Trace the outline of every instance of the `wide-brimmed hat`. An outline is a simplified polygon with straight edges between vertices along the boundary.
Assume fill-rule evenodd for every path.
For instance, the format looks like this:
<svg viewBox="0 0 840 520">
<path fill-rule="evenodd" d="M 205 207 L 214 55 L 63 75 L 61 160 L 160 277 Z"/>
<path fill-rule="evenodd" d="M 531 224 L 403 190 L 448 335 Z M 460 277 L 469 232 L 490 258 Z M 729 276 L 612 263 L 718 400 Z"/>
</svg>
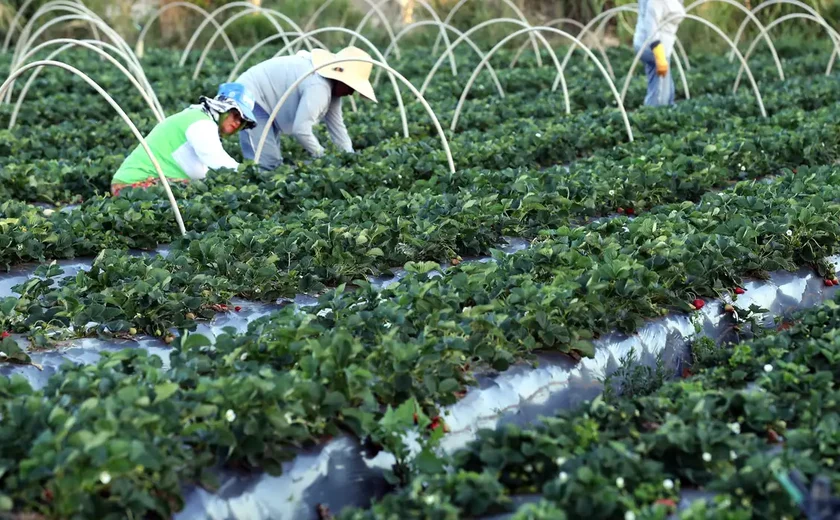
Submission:
<svg viewBox="0 0 840 520">
<path fill-rule="evenodd" d="M 373 87 L 369 80 L 373 66 L 371 63 L 358 61 L 347 61 L 319 69 L 318 74 L 323 77 L 342 82 L 369 100 L 377 102 Z M 350 46 L 334 54 L 321 49 L 313 49 L 311 53 L 313 66 L 318 67 L 336 60 L 354 58 L 371 59 L 370 55 L 361 49 Z"/>
</svg>

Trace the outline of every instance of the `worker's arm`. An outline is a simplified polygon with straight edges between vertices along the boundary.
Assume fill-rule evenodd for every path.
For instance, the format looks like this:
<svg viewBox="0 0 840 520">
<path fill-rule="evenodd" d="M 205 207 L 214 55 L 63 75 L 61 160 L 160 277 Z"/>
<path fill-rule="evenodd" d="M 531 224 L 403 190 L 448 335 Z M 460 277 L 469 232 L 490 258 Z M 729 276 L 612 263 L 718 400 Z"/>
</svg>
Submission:
<svg viewBox="0 0 840 520">
<path fill-rule="evenodd" d="M 647 23 L 652 24 L 647 34 L 654 34 L 655 38 L 651 45 L 651 49 L 657 62 L 657 72 L 663 76 L 668 72 L 669 60 L 675 44 L 679 26 L 685 15 L 685 10 L 680 0 L 650 0 L 647 5 Z"/>
<path fill-rule="evenodd" d="M 324 119 L 327 128 L 332 141 L 339 150 L 350 153 L 354 153 L 353 146 L 343 119 L 342 106 L 342 101 L 340 97 L 335 97 L 332 101 Z"/>
<path fill-rule="evenodd" d="M 306 150 L 314 157 L 321 157 L 324 153 L 324 149 L 313 132 L 313 128 L 321 119 L 328 109 L 330 101 L 329 86 L 316 84 L 307 86 L 301 96 L 291 133 Z"/>
<path fill-rule="evenodd" d="M 194 150 L 200 161 L 210 169 L 216 169 L 225 168 L 236 169 L 239 165 L 223 148 L 219 134 L 218 124 L 211 120 L 206 119 L 195 122 L 188 127 L 186 133 L 187 140 Z M 186 173 L 194 180 L 206 178 L 206 173 L 188 172 Z"/>
</svg>

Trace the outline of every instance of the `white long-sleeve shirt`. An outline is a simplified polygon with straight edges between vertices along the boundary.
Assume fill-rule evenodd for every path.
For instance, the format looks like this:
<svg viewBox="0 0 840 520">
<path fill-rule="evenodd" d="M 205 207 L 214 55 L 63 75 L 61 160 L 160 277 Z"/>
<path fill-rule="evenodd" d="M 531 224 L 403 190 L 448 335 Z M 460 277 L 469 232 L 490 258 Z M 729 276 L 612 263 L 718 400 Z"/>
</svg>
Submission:
<svg viewBox="0 0 840 520">
<path fill-rule="evenodd" d="M 340 150 L 352 153 L 354 150 L 343 119 L 341 99 L 332 97 L 332 82 L 316 73 L 305 79 L 286 101 L 277 116 L 275 124 L 282 134 L 291 135 L 313 156 L 318 157 L 324 155 L 324 149 L 313 132 L 313 127 L 322 121 L 325 123 L 331 140 Z M 297 55 L 272 58 L 249 69 L 235 81 L 241 83 L 254 95 L 256 102 L 266 113 L 270 114 L 288 89 L 293 83 L 314 69 L 308 53 L 302 52 Z"/>
<path fill-rule="evenodd" d="M 634 36 L 634 46 L 637 51 L 645 44 L 659 40 L 665 48 L 666 54 L 669 58 L 674 48 L 678 28 L 686 13 L 682 1 L 678 0 L 639 0 L 638 4 L 639 10 Z"/>
<path fill-rule="evenodd" d="M 173 157 L 192 180 L 205 179 L 209 169 L 214 169 L 226 168 L 235 169 L 240 165 L 224 149 L 220 139 L 218 125 L 211 120 L 204 119 L 191 124 L 186 131 L 187 143 L 181 146 L 173 153 Z"/>
</svg>

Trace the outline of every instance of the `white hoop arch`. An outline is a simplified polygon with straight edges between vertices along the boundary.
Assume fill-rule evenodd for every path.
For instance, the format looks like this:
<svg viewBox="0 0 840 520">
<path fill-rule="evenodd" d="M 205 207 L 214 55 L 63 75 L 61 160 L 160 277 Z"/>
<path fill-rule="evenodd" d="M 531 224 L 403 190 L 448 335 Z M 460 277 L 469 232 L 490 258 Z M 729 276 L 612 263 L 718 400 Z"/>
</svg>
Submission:
<svg viewBox="0 0 840 520">
<path fill-rule="evenodd" d="M 134 87 L 138 90 L 141 96 L 148 105 L 158 122 L 162 122 L 166 117 L 164 113 L 159 112 L 151 98 L 138 81 L 127 69 L 109 54 L 96 45 L 104 46 L 109 44 L 95 40 L 58 39 L 49 41 L 38 46 L 42 48 L 48 45 L 64 44 L 52 52 L 44 60 L 50 61 L 63 52 L 74 47 L 82 47 L 94 51 L 112 64 L 126 76 Z M 22 104 L 31 86 L 44 67 L 38 67 L 29 77 L 19 95 L 11 116 L 8 126 L 10 130 L 14 127 Z M 8 89 L 11 95 L 13 88 L 13 83 Z M 37 52 L 38 48 L 32 50 Z"/>
<path fill-rule="evenodd" d="M 232 82 L 237 76 L 244 63 L 260 49 L 266 45 L 284 37 L 280 34 L 275 34 L 265 38 L 252 46 L 241 58 L 239 58 L 228 77 L 227 81 Z M 286 33 L 286 36 L 304 36 L 317 44 L 321 48 L 325 50 L 330 50 L 323 43 L 313 36 L 312 37 L 313 32 L 301 34 L 299 33 Z M 278 52 L 273 55 L 276 56 L 280 53 Z M 285 49 L 289 47 L 288 46 L 283 48 Z"/>
<path fill-rule="evenodd" d="M 628 4 L 612 8 L 600 13 L 587 23 L 577 36 L 582 41 L 588 32 L 597 24 L 596 34 L 601 34 L 609 21 L 622 13 L 627 12 L 638 13 L 638 4 Z M 679 38 L 676 38 L 676 45 L 678 54 L 674 61 L 679 61 L 681 55 L 684 65 L 685 70 L 690 70 L 690 65 L 688 57 Z M 567 52 L 561 65 L 564 71 L 572 55 L 577 46 L 573 45 Z M 609 60 L 607 60 L 608 65 L 612 78 L 615 79 L 614 72 L 609 64 Z M 677 68 L 682 72 L 683 66 L 678 63 Z M 684 87 L 687 91 L 687 80 L 683 80 Z"/>
<path fill-rule="evenodd" d="M 183 7 L 197 12 L 203 16 L 205 20 L 210 20 L 210 23 L 218 30 L 222 29 L 216 19 L 211 19 L 209 13 L 201 7 L 193 3 L 184 1 L 169 2 L 161 8 L 155 10 L 147 20 L 142 29 L 135 44 L 135 53 L 138 57 L 142 57 L 144 53 L 144 40 L 149 30 L 156 20 L 158 20 L 165 12 L 174 8 Z M 235 49 L 227 34 L 223 30 L 222 37 L 224 42 L 234 60 L 238 59 Z"/>
<path fill-rule="evenodd" d="M 227 19 L 215 32 L 205 45 L 192 75 L 192 79 L 196 80 L 205 60 L 207 55 L 220 34 L 225 34 L 225 29 L 240 18 L 256 13 L 262 14 L 270 19 L 272 15 L 258 7 L 253 9 L 244 9 Z M 287 34 L 277 23 L 273 23 L 276 29 L 277 27 L 278 33 L 283 40 L 288 46 L 289 40 Z M 311 46 L 308 47 L 311 51 Z"/>
<path fill-rule="evenodd" d="M 20 55 L 27 50 L 40 35 L 45 31 L 45 28 L 59 23 L 54 19 L 49 20 L 39 28 L 34 35 L 30 36 L 38 20 L 45 15 L 56 12 L 62 12 L 77 16 L 74 18 L 63 16 L 59 17 L 62 21 L 78 20 L 86 22 L 91 26 L 95 39 L 101 39 L 97 29 L 102 30 L 114 44 L 122 49 L 128 54 L 134 54 L 122 38 L 96 14 L 86 8 L 83 4 L 67 0 L 53 0 L 41 6 L 28 21 L 21 32 L 13 54 L 13 63 L 16 63 Z"/>
<path fill-rule="evenodd" d="M 9 28 L 5 38 L 2 50 L 4 54 L 8 52 L 9 46 L 11 42 L 11 39 L 16 27 L 21 28 L 21 32 L 24 27 L 20 24 L 23 14 L 29 6 L 35 0 L 25 0 L 19 9 L 18 9 L 9 25 Z M 98 32 L 94 26 L 91 31 L 94 33 L 94 38 L 98 39 L 99 37 Z M 80 0 L 75 0 L 79 5 L 83 6 Z M 68 1 L 67 3 L 72 3 Z"/>
<path fill-rule="evenodd" d="M 584 24 L 576 20 L 569 18 L 557 18 L 540 25 L 544 27 L 555 27 L 559 25 L 572 25 L 579 29 L 578 36 L 580 36 L 580 32 L 585 28 Z M 509 67 L 511 69 L 515 68 L 515 67 L 528 44 L 528 40 L 520 45 L 514 56 Z M 614 78 L 614 74 L 605 51 L 599 40 L 596 39 L 597 47 L 601 53 L 603 58 L 612 77 Z"/>
<path fill-rule="evenodd" d="M 187 44 L 179 61 L 179 66 L 184 66 L 188 55 L 201 33 L 208 24 L 222 13 L 231 9 L 241 8 L 246 14 L 255 13 L 261 14 L 267 18 L 275 28 L 278 33 L 284 33 L 284 31 L 273 16 L 275 16 L 289 24 L 294 30 L 300 33 L 304 32 L 296 23 L 283 13 L 272 9 L 258 7 L 249 2 L 238 1 L 225 4 L 221 6 L 209 14 L 209 18 L 205 19 L 194 32 Z M 213 37 L 213 42 L 218 36 L 218 28 Z M 230 20 L 227 20 L 220 28 L 225 28 Z M 234 16 L 237 18 L 243 16 L 241 12 Z"/>
<path fill-rule="evenodd" d="M 374 66 L 384 68 L 403 83 L 414 95 L 427 111 L 439 135 L 447 160 L 450 172 L 455 173 L 454 162 L 446 136 L 432 108 L 410 81 L 388 65 L 372 59 L 358 58 L 342 58 L 325 63 L 313 69 L 290 86 L 273 109 L 257 146 L 254 161 L 258 163 L 270 129 L 280 110 L 290 96 L 299 86 L 302 82 L 322 68 L 348 62 L 369 63 Z"/>
<path fill-rule="evenodd" d="M 379 5 L 372 0 L 363 0 L 370 8 L 370 9 L 375 11 L 386 30 L 391 41 L 393 42 L 395 37 L 392 25 L 380 8 Z M 332 4 L 334 0 L 326 0 L 313 14 L 306 23 L 301 33 L 307 32 L 311 30 L 315 22 L 326 9 Z M 401 57 L 399 48 L 396 48 L 396 55 L 399 60 Z"/>
<path fill-rule="evenodd" d="M 516 5 L 512 0 L 501 0 L 507 7 L 511 9 L 519 20 L 524 23 L 524 27 L 531 27 L 530 23 L 527 19 L 524 14 Z M 452 20 L 455 15 L 468 0 L 460 0 L 449 12 L 443 22 L 451 25 Z M 533 49 L 535 53 L 537 65 L 540 68 L 543 64 L 538 45 L 535 36 L 534 38 L 535 33 L 531 33 L 530 37 Z M 440 36 L 435 41 L 432 50 L 433 55 L 437 53 L 440 42 Z"/>
<path fill-rule="evenodd" d="M 308 38 L 312 38 L 316 35 L 329 32 L 336 32 L 358 36 L 361 41 L 370 49 L 373 54 L 377 56 L 380 62 L 387 64 L 386 59 L 375 45 L 365 37 L 350 29 L 339 27 L 328 27 L 314 30 L 308 33 L 300 35 L 274 54 L 278 56 L 287 50 L 291 50 L 299 42 Z M 409 138 L 409 133 L 407 121 L 407 116 L 402 95 L 395 77 L 389 73 L 400 113 L 404 137 Z M 229 77 L 228 81 L 232 81 L 240 66 L 241 60 L 236 66 Z M 242 60 L 247 59 L 248 55 L 244 55 Z"/>
<path fill-rule="evenodd" d="M 761 95 L 760 91 L 752 73 L 743 55 L 737 49 L 731 39 L 718 27 L 713 23 L 705 19 L 698 16 L 687 13 L 684 15 L 672 15 L 661 21 L 659 25 L 663 25 L 677 19 L 682 18 L 699 22 L 709 27 L 728 43 L 732 48 L 736 50 L 736 54 L 743 66 L 745 66 L 747 71 L 748 77 L 753 88 L 760 110 L 762 116 L 766 118 L 767 115 Z M 625 81 L 621 94 L 621 100 L 623 104 L 634 71 L 640 60 L 643 52 L 656 36 L 656 31 L 653 33 L 642 46 L 640 50 L 635 56 L 627 75 Z"/>
<path fill-rule="evenodd" d="M 775 61 L 780 80 L 785 80 L 783 68 L 774 44 L 766 32 L 764 26 L 758 19 L 753 12 L 734 0 L 697 0 L 685 8 L 687 14 L 702 5 L 714 2 L 717 3 L 725 3 L 733 6 L 745 13 L 748 18 L 754 22 L 764 36 L 766 42 Z M 733 43 L 733 49 L 737 49 L 737 45 Z"/>
<path fill-rule="evenodd" d="M 207 55 L 220 34 L 226 34 L 225 29 L 238 20 L 246 16 L 253 14 L 260 14 L 271 20 L 277 32 L 287 45 L 289 40 L 285 30 L 275 21 L 271 18 L 271 14 L 261 8 L 252 8 L 250 9 L 243 9 L 226 20 L 222 24 L 214 33 L 212 37 L 206 43 L 201 54 L 192 76 L 192 80 L 196 80 L 199 72 Z"/>
<path fill-rule="evenodd" d="M 488 26 L 504 23 L 508 23 L 516 25 L 522 28 L 532 27 L 530 25 L 517 19 L 509 18 L 499 18 L 481 22 L 463 33 L 447 48 L 443 52 L 427 75 L 420 89 L 421 94 L 425 93 L 426 89 L 433 78 L 448 55 L 452 53 L 457 46 L 475 32 Z M 532 32 L 530 34 L 541 41 L 548 51 L 557 69 L 558 74 L 562 74 L 562 67 L 558 61 L 555 53 L 550 44 L 540 32 Z"/>
<path fill-rule="evenodd" d="M 71 20 L 83 20 L 100 27 L 105 35 L 110 39 L 114 46 L 122 50 L 121 55 L 133 62 L 137 78 L 143 82 L 147 92 L 149 92 L 159 111 L 163 114 L 163 110 L 139 62 L 131 49 L 119 35 L 103 21 L 97 17 L 92 17 L 82 12 L 76 12 L 68 15 L 60 16 L 51 20 L 39 27 L 28 41 L 18 40 L 10 69 L 15 68 L 21 64 L 21 57 L 29 51 L 32 43 L 47 29 L 51 26 Z M 11 91 L 4 102 L 11 102 Z"/>
<path fill-rule="evenodd" d="M 807 4 L 798 0 L 765 0 L 754 7 L 751 12 L 755 15 L 760 11 L 767 7 L 778 4 L 786 4 L 801 8 L 817 18 L 822 18 L 818 11 L 817 11 Z M 751 20 L 751 17 L 746 17 L 740 25 L 733 40 L 736 46 L 739 44 L 744 31 Z M 731 62 L 734 58 L 734 52 L 730 51 L 729 56 Z"/>
<path fill-rule="evenodd" d="M 434 21 L 443 24 L 437 12 L 424 0 L 414 0 L 429 13 Z M 356 28 L 356 32 L 361 33 L 368 22 L 373 11 L 369 9 Z M 447 46 L 451 44 L 445 29 L 441 26 L 438 39 L 442 38 Z M 457 77 L 457 65 L 454 55 L 450 55 L 450 64 L 453 75 Z M 394 36 L 390 45 L 396 47 L 398 60 L 399 58 L 399 51 L 397 44 L 399 38 Z M 377 6 L 381 6 L 393 0 L 381 0 Z M 354 38 L 350 43 L 351 47 L 355 42 Z"/>
<path fill-rule="evenodd" d="M 760 34 L 753 40 L 744 56 L 747 61 L 755 49 L 760 38 L 765 35 L 771 29 L 788 20 L 801 19 L 809 20 L 815 22 L 823 27 L 827 33 L 834 46 L 834 52 L 829 60 L 826 72 L 826 76 L 830 75 L 833 62 L 836 55 L 840 50 L 840 34 L 835 30 L 822 18 L 803 13 L 792 13 L 780 17 L 774 20 L 763 28 L 763 33 Z M 739 71 L 733 86 L 733 92 L 737 92 L 744 68 L 742 66 Z"/>
<path fill-rule="evenodd" d="M 458 36 L 462 36 L 464 33 L 453 26 L 439 22 L 426 20 L 418 22 L 405 26 L 396 36 L 397 42 L 411 31 L 421 27 L 433 25 L 439 26 L 445 30 L 447 29 L 453 32 Z M 494 68 L 488 64 L 488 70 L 497 89 L 501 97 L 505 96 L 504 90 L 499 81 L 498 77 Z M 484 54 L 471 38 L 466 37 L 464 41 L 473 49 L 480 59 L 484 58 Z M 378 84 L 383 69 L 377 69 L 377 74 L 374 80 L 374 85 Z M 385 50 L 384 57 L 387 58 L 394 47 L 394 43 Z M 454 58 L 454 53 L 449 56 Z"/>
<path fill-rule="evenodd" d="M 541 31 L 549 32 L 571 40 L 582 47 L 587 56 L 591 58 L 601 72 L 608 84 L 615 98 L 616 104 L 622 115 L 628 136 L 628 140 L 632 143 L 634 139 L 628 116 L 618 92 L 607 71 L 599 61 L 591 50 L 569 33 L 552 27 L 531 27 L 522 29 L 511 34 L 498 42 L 487 54 L 482 60 L 473 72 L 462 94 L 456 107 L 450 129 L 453 133 L 455 131 L 460 114 L 470 90 L 482 68 L 490 59 L 493 55 L 509 41 L 518 36 L 528 32 Z"/>
<path fill-rule="evenodd" d="M 0 98 L 14 80 L 31 69 L 42 67 L 57 67 L 68 71 L 80 77 L 107 101 L 127 125 L 148 155 L 159 176 L 168 198 L 181 234 L 186 236 L 186 231 L 181 214 L 168 181 L 155 157 L 141 133 L 118 103 L 97 83 L 81 71 L 63 62 L 50 60 L 42 60 L 27 64 L 11 73 L 0 87 Z"/>
</svg>

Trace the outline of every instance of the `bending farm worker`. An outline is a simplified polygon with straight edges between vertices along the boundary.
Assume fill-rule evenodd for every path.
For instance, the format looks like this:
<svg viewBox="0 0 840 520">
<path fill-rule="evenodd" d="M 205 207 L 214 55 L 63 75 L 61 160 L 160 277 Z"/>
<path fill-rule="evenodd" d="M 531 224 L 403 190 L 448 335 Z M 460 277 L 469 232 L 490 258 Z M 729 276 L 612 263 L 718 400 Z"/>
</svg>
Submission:
<svg viewBox="0 0 840 520">
<path fill-rule="evenodd" d="M 257 124 L 254 115 L 254 98 L 242 84 L 226 83 L 221 85 L 215 98 L 200 97 L 199 103 L 167 118 L 156 126 L 145 139 L 169 182 L 186 182 L 205 178 L 209 169 L 231 168 L 236 169 L 239 165 L 223 148 L 220 137 L 234 134 L 242 128 L 252 128 Z M 143 146 L 138 145 L 124 161 L 114 176 L 111 187 L 112 194 L 116 196 L 126 187 L 146 188 L 157 183 L 161 179 Z"/>
<path fill-rule="evenodd" d="M 330 138 L 339 150 L 350 153 L 354 150 L 343 119 L 341 99 L 356 92 L 376 103 L 376 97 L 369 80 L 372 68 L 371 63 L 347 61 L 322 68 L 302 81 L 298 87 L 286 100 L 269 129 L 259 162 L 263 169 L 272 170 L 282 164 L 280 135 L 292 135 L 314 158 L 324 155 L 324 149 L 313 133 L 313 127 L 321 121 L 325 122 Z M 256 102 L 254 110 L 257 123 L 256 127 L 242 132 L 239 137 L 243 155 L 247 160 L 253 160 L 260 139 L 268 124 L 269 117 L 285 93 L 296 81 L 310 73 L 313 69 L 338 59 L 355 58 L 371 59 L 367 53 L 355 47 L 348 47 L 335 54 L 319 49 L 310 52 L 302 51 L 293 56 L 276 57 L 261 63 L 247 70 L 236 80 L 253 92 Z"/>
<path fill-rule="evenodd" d="M 646 43 L 640 60 L 644 63 L 648 84 L 644 104 L 648 106 L 662 106 L 674 104 L 675 86 L 669 64 L 676 40 L 676 35 L 679 25 L 686 14 L 681 0 L 638 0 L 639 13 L 634 35 L 634 47 L 637 54 Z"/>
</svg>

